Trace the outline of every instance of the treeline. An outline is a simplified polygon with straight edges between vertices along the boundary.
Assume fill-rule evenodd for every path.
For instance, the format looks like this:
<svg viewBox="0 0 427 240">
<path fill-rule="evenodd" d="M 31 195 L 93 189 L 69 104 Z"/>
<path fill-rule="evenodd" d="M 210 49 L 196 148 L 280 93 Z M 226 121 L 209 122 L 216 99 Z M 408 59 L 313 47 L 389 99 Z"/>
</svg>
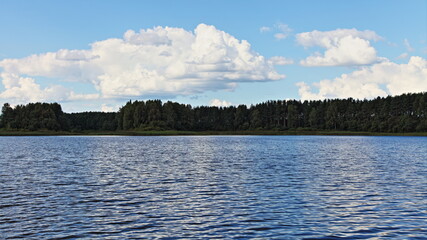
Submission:
<svg viewBox="0 0 427 240">
<path fill-rule="evenodd" d="M 73 113 L 69 114 L 63 112 L 61 106 L 57 103 L 30 103 L 26 105 L 18 105 L 13 108 L 7 103 L 5 103 L 2 108 L 2 114 L 0 117 L 0 128 L 3 128 L 7 130 L 23 130 L 34 131 L 41 130 L 64 131 L 98 130 L 116 130 L 118 126 L 117 127 L 116 113 L 93 112 Z"/>
<path fill-rule="evenodd" d="M 287 130 L 291 129 L 310 130 L 328 130 L 351 131 L 380 132 L 427 132 L 427 93 L 418 93 L 416 94 L 405 94 L 393 97 L 377 98 L 372 100 L 340 99 L 317 101 L 303 101 L 289 100 L 269 101 L 248 107 L 244 105 L 225 107 L 195 107 L 170 101 L 163 103 L 159 100 L 137 101 L 129 101 L 116 113 L 91 112 L 75 113 L 63 113 L 59 104 L 33 103 L 26 105 L 19 105 L 13 108 L 7 104 L 3 105 L 0 121 L 0 128 L 11 129 L 36 130 L 41 129 L 71 131 L 94 130 L 179 130 L 202 131 L 233 131 L 256 130 Z"/>
</svg>

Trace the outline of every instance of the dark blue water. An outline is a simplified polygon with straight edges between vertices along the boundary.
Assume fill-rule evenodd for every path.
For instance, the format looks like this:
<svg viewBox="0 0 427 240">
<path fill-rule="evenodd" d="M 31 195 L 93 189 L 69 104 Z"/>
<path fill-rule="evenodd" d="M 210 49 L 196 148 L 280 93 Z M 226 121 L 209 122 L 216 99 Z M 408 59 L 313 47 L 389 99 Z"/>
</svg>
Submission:
<svg viewBox="0 0 427 240">
<path fill-rule="evenodd" d="M 192 137 L 0 137 L 0 239 L 11 239 L 213 239 L 248 238 L 269 239 L 427 239 L 427 138 L 417 137 L 344 137 L 322 136 L 222 136 Z"/>
</svg>

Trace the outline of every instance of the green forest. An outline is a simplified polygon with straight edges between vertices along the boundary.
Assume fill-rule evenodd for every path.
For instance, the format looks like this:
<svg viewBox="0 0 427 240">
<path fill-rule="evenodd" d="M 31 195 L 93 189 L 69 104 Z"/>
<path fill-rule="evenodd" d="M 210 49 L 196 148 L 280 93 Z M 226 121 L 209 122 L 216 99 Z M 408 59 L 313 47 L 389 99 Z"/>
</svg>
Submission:
<svg viewBox="0 0 427 240">
<path fill-rule="evenodd" d="M 129 130 L 148 131 L 152 130 L 159 131 L 167 130 L 188 131 L 249 131 L 270 130 L 275 131 L 298 130 L 310 131 L 325 130 L 364 132 L 404 133 L 409 132 L 427 132 L 427 93 L 416 93 L 397 96 L 379 97 L 373 100 L 341 99 L 332 99 L 320 101 L 309 101 L 285 100 L 269 101 L 249 106 L 244 105 L 225 107 L 217 107 L 203 106 L 193 107 L 189 105 L 168 101 L 164 103 L 160 100 L 136 101 L 129 101 L 116 112 L 109 113 L 99 112 L 64 113 L 59 103 L 32 103 L 11 107 L 7 102 L 3 105 L 0 120 L 0 128 L 4 131 L 20 130 L 33 131 L 43 130 L 76 132 L 85 131 L 125 131 Z"/>
</svg>

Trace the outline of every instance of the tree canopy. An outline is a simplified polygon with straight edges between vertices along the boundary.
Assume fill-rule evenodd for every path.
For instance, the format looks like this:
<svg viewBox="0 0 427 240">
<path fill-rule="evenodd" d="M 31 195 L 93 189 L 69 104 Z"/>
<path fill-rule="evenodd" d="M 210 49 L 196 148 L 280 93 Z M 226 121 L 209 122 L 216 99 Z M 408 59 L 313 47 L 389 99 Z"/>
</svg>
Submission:
<svg viewBox="0 0 427 240">
<path fill-rule="evenodd" d="M 427 93 L 417 93 L 383 98 L 379 97 L 371 100 L 343 99 L 333 99 L 313 101 L 281 100 L 263 102 L 249 107 L 244 105 L 225 107 L 200 106 L 194 108 L 190 105 L 168 101 L 164 103 L 159 100 L 137 101 L 129 101 L 117 112 L 108 113 L 98 112 L 64 113 L 58 103 L 30 103 L 26 105 L 18 105 L 12 108 L 7 102 L 3 105 L 0 120 L 0 128 L 11 130 L 27 130 L 31 131 L 43 129 L 56 131 L 107 130 L 180 130 L 203 131 L 231 131 L 254 130 L 282 130 L 295 129 L 318 130 L 360 131 L 371 132 L 427 132 Z"/>
</svg>

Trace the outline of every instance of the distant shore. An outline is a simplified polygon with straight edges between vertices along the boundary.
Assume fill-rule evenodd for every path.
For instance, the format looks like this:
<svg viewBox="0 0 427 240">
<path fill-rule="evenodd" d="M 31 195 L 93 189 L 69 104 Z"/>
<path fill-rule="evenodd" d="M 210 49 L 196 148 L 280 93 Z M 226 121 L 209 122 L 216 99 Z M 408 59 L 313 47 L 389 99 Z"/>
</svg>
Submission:
<svg viewBox="0 0 427 240">
<path fill-rule="evenodd" d="M 0 136 L 104 136 L 108 135 L 123 136 L 187 136 L 232 135 L 313 135 L 357 136 L 427 136 L 427 132 L 392 133 L 376 132 L 366 132 L 344 131 L 311 131 L 289 130 L 284 131 L 262 130 L 232 131 L 179 131 L 173 130 L 151 131 L 140 131 L 136 130 L 120 131 L 82 131 L 78 132 L 60 131 L 22 131 L 0 130 Z"/>
</svg>

